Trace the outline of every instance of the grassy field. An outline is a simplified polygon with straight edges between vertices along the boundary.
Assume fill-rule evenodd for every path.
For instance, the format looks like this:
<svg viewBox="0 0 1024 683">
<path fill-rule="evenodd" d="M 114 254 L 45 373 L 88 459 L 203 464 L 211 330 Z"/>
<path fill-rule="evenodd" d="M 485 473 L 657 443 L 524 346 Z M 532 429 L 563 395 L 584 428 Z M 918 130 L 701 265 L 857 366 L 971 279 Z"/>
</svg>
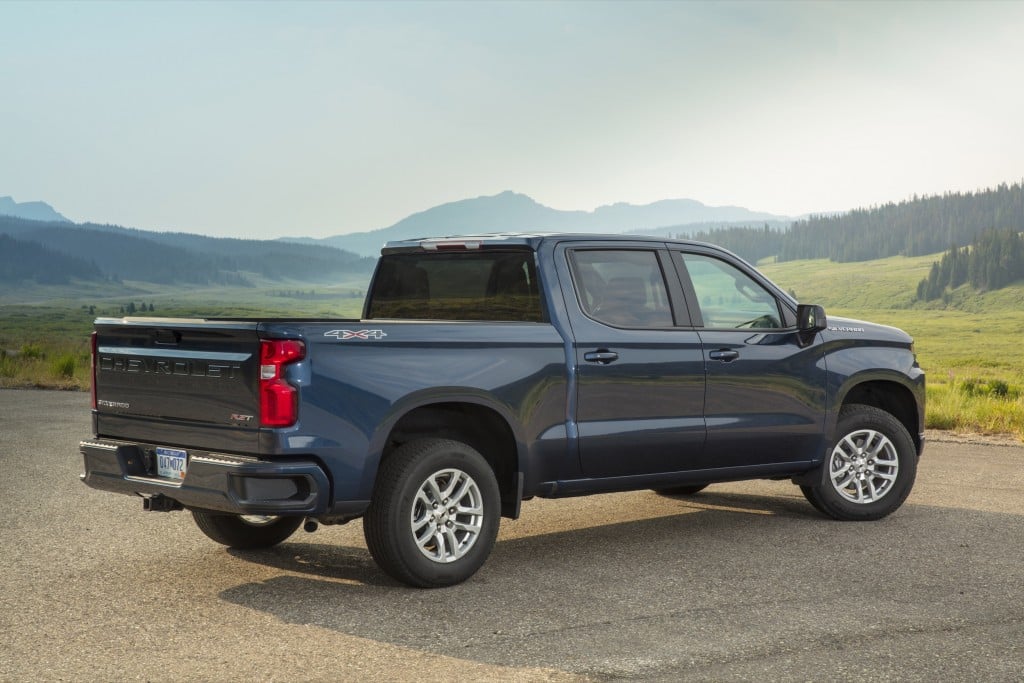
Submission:
<svg viewBox="0 0 1024 683">
<path fill-rule="evenodd" d="M 91 285 L 73 297 L 67 288 L 35 287 L 6 293 L 0 300 L 0 387 L 38 387 L 87 391 L 91 382 L 89 337 L 95 317 L 119 317 L 128 313 L 128 306 L 135 305 L 137 315 L 173 317 L 312 317 L 351 318 L 360 316 L 366 282 L 359 281 L 332 286 L 312 286 L 307 283 L 294 284 L 275 282 L 254 287 L 170 288 L 144 283 Z"/>
<path fill-rule="evenodd" d="M 937 256 L 892 258 L 872 262 L 839 264 L 823 260 L 759 264 L 770 278 L 805 302 L 822 304 L 830 314 L 898 326 L 914 336 L 920 363 L 928 373 L 928 428 L 992 434 L 1012 434 L 1024 441 L 1024 293 L 1024 283 L 996 292 L 980 294 L 962 288 L 952 294 L 949 308 L 940 302 L 927 305 L 915 304 L 913 294 Z M 36 288 L 0 295 L 0 386 L 30 386 L 73 389 L 89 388 L 88 334 L 95 316 L 122 316 L 122 306 L 147 304 L 147 315 L 194 317 L 261 317 L 272 316 L 359 317 L 366 281 L 356 281 L 328 287 L 264 282 L 253 288 L 169 288 L 140 283 L 94 285 L 70 295 L 67 289 Z"/>
</svg>

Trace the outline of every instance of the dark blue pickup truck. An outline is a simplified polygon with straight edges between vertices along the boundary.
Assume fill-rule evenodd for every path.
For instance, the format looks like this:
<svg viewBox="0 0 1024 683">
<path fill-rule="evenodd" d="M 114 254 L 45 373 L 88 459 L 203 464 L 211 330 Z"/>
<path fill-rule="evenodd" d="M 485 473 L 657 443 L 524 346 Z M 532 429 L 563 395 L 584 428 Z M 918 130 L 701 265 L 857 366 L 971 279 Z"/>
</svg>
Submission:
<svg viewBox="0 0 1024 683">
<path fill-rule="evenodd" d="M 908 335 L 891 327 L 827 317 L 820 306 L 799 304 L 744 261 L 713 245 L 683 241 L 594 235 L 488 235 L 389 243 L 383 250 L 360 320 L 100 318 L 94 327 L 93 437 L 81 443 L 87 486 L 142 497 L 146 511 L 190 510 L 201 531 L 233 548 L 262 548 L 282 542 L 296 530 L 361 518 L 371 556 L 395 579 L 417 586 L 443 586 L 466 580 L 483 564 L 495 541 L 500 517 L 517 517 L 523 500 L 650 488 L 675 495 L 692 495 L 710 483 L 752 478 L 791 479 L 819 512 L 841 520 L 874 520 L 895 511 L 909 495 L 924 442 L 924 378 Z"/>
</svg>

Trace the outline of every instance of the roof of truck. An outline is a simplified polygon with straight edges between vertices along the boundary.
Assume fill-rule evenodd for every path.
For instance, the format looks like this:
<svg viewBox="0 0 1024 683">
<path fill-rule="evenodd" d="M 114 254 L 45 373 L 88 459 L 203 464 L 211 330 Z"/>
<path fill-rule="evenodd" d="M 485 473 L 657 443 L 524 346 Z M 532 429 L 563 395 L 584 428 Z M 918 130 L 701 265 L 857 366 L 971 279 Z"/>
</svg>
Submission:
<svg viewBox="0 0 1024 683">
<path fill-rule="evenodd" d="M 382 249 L 383 254 L 400 251 L 417 250 L 438 251 L 476 249 L 483 247 L 522 247 L 535 249 L 544 241 L 552 239 L 560 241 L 605 241 L 671 243 L 697 245 L 705 245 L 707 243 L 662 237 L 631 234 L 563 233 L 551 232 L 535 232 L 507 233 L 475 234 L 417 238 L 387 242 Z"/>
</svg>

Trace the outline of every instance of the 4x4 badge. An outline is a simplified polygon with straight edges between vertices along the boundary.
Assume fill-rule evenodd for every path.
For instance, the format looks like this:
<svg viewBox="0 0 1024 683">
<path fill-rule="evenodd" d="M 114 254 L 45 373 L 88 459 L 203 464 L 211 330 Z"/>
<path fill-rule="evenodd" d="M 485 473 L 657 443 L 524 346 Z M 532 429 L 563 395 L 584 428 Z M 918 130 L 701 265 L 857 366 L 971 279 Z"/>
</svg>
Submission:
<svg viewBox="0 0 1024 683">
<path fill-rule="evenodd" d="M 357 331 L 347 330 L 334 330 L 324 333 L 324 336 L 330 337 L 334 337 L 341 341 L 354 339 L 365 340 L 374 339 L 379 340 L 388 335 L 382 330 L 376 328 L 372 330 L 361 330 Z"/>
</svg>

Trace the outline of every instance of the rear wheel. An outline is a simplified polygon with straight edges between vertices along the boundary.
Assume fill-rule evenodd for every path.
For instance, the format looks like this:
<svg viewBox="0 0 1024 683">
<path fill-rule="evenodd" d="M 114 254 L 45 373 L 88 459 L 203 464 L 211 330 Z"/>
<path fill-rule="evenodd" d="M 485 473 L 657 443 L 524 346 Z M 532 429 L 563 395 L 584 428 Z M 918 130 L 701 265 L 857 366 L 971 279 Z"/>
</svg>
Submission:
<svg viewBox="0 0 1024 683">
<path fill-rule="evenodd" d="M 236 515 L 196 510 L 192 512 L 194 520 L 201 531 L 214 541 L 235 549 L 256 549 L 270 547 L 282 542 L 292 535 L 302 523 L 303 517 L 286 517 L 255 515 Z"/>
<path fill-rule="evenodd" d="M 907 430 L 893 415 L 875 407 L 855 404 L 844 407 L 840 413 L 837 429 L 838 435 L 814 485 L 801 487 L 802 492 L 816 509 L 838 520 L 873 520 L 882 518 L 899 508 L 910 493 L 916 477 L 917 451 Z"/>
<path fill-rule="evenodd" d="M 482 565 L 491 551 L 498 531 L 500 512 L 499 490 L 493 470 L 479 453 L 464 443 L 445 439 L 427 438 L 410 442 L 400 447 L 382 463 L 371 503 L 363 520 L 364 533 L 370 553 L 381 568 L 397 580 L 418 587 L 437 587 L 457 584 L 472 576 Z"/>
</svg>

